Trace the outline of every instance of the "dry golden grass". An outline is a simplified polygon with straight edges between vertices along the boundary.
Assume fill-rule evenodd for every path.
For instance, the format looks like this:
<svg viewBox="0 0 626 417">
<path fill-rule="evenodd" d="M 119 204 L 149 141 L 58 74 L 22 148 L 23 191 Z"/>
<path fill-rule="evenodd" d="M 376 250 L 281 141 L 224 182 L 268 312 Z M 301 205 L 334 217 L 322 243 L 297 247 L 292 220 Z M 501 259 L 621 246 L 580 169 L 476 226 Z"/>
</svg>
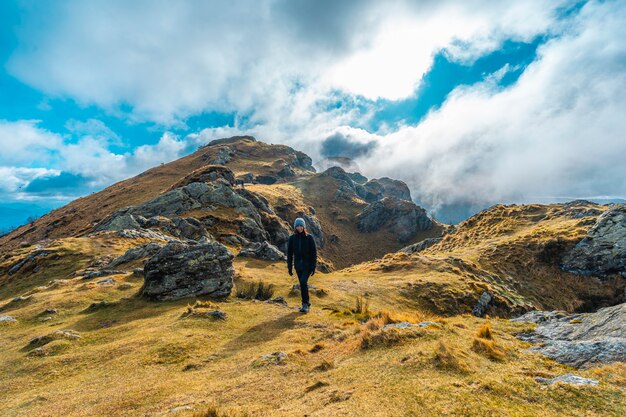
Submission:
<svg viewBox="0 0 626 417">
<path fill-rule="evenodd" d="M 573 371 L 540 355 L 525 352 L 529 345 L 513 336 L 535 326 L 494 317 L 488 320 L 458 313 L 444 319 L 435 313 L 455 302 L 463 308 L 463 292 L 474 294 L 496 285 L 513 302 L 526 303 L 524 288 L 507 291 L 502 282 L 485 282 L 480 274 L 488 272 L 487 254 L 506 260 L 506 248 L 521 257 L 519 231 L 514 246 L 460 247 L 453 258 L 446 251 L 386 258 L 385 262 L 402 262 L 403 268 L 383 270 L 373 261 L 328 274 L 315 274 L 309 282 L 325 286 L 325 296 L 312 295 L 313 310 L 305 315 L 298 313 L 299 295 L 289 293 L 295 279 L 287 275 L 285 263 L 236 258 L 237 284 L 261 282 L 274 286 L 276 296 L 284 296 L 289 306 L 230 297 L 219 302 L 219 309 L 227 313 L 227 320 L 188 320 L 180 317 L 189 308 L 203 310 L 217 308 L 214 301 L 199 299 L 156 303 L 137 297 L 142 277 L 129 274 L 116 275 L 114 286 L 97 286 L 73 275 L 98 259 L 123 253 L 132 242 L 107 237 L 66 239 L 49 244 L 62 256 L 39 260 L 40 271 L 0 277 L 0 305 L 9 307 L 1 313 L 17 317 L 17 323 L 0 328 L 0 387 L 3 397 L 0 407 L 1 416 L 96 415 L 116 416 L 177 415 L 169 410 L 188 405 L 194 409 L 177 412 L 181 415 L 208 412 L 229 416 L 300 416 L 305 409 L 310 416 L 416 415 L 485 416 L 619 416 L 626 415 L 626 403 L 623 393 L 626 370 L 622 363 L 575 372 L 602 381 L 598 387 L 545 386 L 534 381 L 535 376 L 552 377 Z M 81 336 L 78 340 L 58 339 L 44 345 L 42 356 L 30 355 L 29 340 L 57 330 L 73 330 Z M 252 366 L 261 356 L 284 351 L 288 359 L 281 365 Z M 405 329 L 383 329 L 386 324 L 405 322 L 435 321 L 440 325 Z M 9 304 L 10 298 L 43 286 L 26 303 Z M 545 225 L 542 239 L 568 222 L 555 218 Z M 0 271 L 32 249 L 24 248 L 0 262 Z M 43 322 L 41 313 L 47 308 L 57 308 L 59 312 Z M 108 301 L 109 306 L 87 312 L 88 305 Z M 356 297 L 363 297 L 360 310 L 356 308 Z M 546 301 L 556 305 L 563 301 L 557 298 Z M 502 232 L 502 240 L 514 235 Z M 573 294 L 564 289 L 563 299 Z"/>
</svg>

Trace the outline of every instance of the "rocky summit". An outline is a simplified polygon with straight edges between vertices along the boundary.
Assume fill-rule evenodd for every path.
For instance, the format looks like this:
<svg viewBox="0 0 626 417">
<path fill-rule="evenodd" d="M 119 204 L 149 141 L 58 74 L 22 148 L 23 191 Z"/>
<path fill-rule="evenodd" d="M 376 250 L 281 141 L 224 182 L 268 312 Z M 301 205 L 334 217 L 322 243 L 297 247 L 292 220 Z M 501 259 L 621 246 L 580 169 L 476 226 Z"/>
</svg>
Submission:
<svg viewBox="0 0 626 417">
<path fill-rule="evenodd" d="M 291 147 L 266 143 L 249 135 L 213 140 L 186 157 L 153 168 L 64 206 L 0 238 L 0 384 L 3 394 L 0 415 L 214 416 L 387 415 L 617 416 L 626 414 L 624 396 L 626 337 L 625 204 L 602 205 L 580 199 L 562 204 L 495 204 L 455 225 L 443 224 L 412 200 L 410 188 L 398 178 L 369 178 L 348 157 L 330 157 L 314 165 L 311 157 Z M 310 313 L 299 313 L 301 289 L 296 278 L 288 275 L 286 261 L 287 244 L 295 218 L 302 217 L 318 248 L 317 272 L 309 279 Z"/>
</svg>

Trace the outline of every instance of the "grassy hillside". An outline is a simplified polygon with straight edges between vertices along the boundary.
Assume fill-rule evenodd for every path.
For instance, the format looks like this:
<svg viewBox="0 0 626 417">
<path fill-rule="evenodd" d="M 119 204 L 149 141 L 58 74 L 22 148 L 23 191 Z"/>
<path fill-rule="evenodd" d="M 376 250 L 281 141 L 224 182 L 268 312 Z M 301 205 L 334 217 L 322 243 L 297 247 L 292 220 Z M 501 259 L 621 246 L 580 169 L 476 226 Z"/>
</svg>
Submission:
<svg viewBox="0 0 626 417">
<path fill-rule="evenodd" d="M 0 327 L 0 386 L 5 394 L 0 410 L 2 416 L 95 415 L 123 416 L 164 415 L 188 415 L 213 408 L 223 415 L 303 415 L 390 416 L 431 415 L 477 416 L 507 415 L 584 416 L 620 416 L 626 412 L 623 387 L 626 382 L 626 366 L 618 364 L 576 372 L 602 381 L 598 387 L 546 386 L 535 382 L 534 377 L 554 377 L 572 370 L 540 355 L 524 352 L 529 345 L 513 336 L 534 326 L 496 318 L 481 319 L 465 314 L 446 316 L 402 291 L 408 282 L 452 283 L 451 264 L 434 255 L 405 256 L 403 263 L 391 262 L 392 256 L 328 274 L 317 274 L 311 278 L 313 311 L 305 316 L 295 310 L 300 295 L 290 289 L 295 280 L 287 275 L 285 263 L 236 258 L 237 288 L 260 282 L 273 285 L 275 296 L 284 296 L 290 306 L 231 296 L 222 300 L 183 300 L 171 302 L 149 302 L 137 296 L 143 277 L 130 273 L 113 275 L 113 285 L 98 285 L 99 278 L 88 280 L 73 276 L 76 271 L 123 253 L 129 240 L 73 238 L 59 240 L 49 248 L 54 253 L 38 260 L 39 271 L 3 277 L 0 313 L 12 315 L 19 321 Z M 407 321 L 414 323 L 431 321 L 429 326 L 404 329 L 381 329 L 384 324 Z M 215 308 L 227 313 L 223 321 L 202 314 Z M 283 351 L 287 356 L 278 363 L 261 356 Z M 57 329 L 80 335 L 76 340 L 54 334 Z M 50 343 L 30 342 L 34 337 L 52 335 Z M 17 293 L 27 297 L 23 301 L 11 301 Z M 5 258 L 0 267 L 5 267 L 15 259 Z M 58 310 L 55 315 L 43 312 L 51 307 Z"/>
</svg>

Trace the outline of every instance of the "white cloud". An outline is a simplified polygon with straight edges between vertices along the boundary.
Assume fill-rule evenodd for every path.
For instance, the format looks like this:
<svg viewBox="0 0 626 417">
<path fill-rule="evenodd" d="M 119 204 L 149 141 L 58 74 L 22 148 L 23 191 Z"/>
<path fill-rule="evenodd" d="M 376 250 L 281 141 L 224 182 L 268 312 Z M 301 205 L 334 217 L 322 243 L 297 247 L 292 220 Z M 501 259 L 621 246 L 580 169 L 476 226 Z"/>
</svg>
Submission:
<svg viewBox="0 0 626 417">
<path fill-rule="evenodd" d="M 202 140 L 195 137 L 180 138 L 166 131 L 155 145 L 141 145 L 130 152 L 119 154 L 110 150 L 110 146 L 117 143 L 117 137 L 105 124 L 97 120 L 89 120 L 85 122 L 75 121 L 71 123 L 73 135 L 61 136 L 37 126 L 37 121 L 19 121 L 12 122 L 0 121 L 0 146 L 9 151 L 0 153 L 0 194 L 13 193 L 21 199 L 28 198 L 28 193 L 24 191 L 33 180 L 48 177 L 56 177 L 62 172 L 73 174 L 78 176 L 86 181 L 81 189 L 73 190 L 74 196 L 93 188 L 100 188 L 137 174 L 156 165 L 174 160 L 196 149 Z M 15 166 L 21 163 L 28 166 Z M 106 135 L 108 131 L 115 136 Z"/>
<path fill-rule="evenodd" d="M 423 2 L 401 1 L 324 1 L 270 0 L 221 3 L 188 1 L 170 2 L 136 1 L 131 4 L 124 1 L 99 2 L 79 0 L 49 3 L 26 12 L 19 47 L 7 65 L 10 72 L 27 83 L 55 96 L 70 97 L 86 104 L 96 104 L 114 113 L 129 105 L 135 118 L 174 125 L 186 117 L 204 110 L 247 112 L 262 120 L 287 116 L 295 85 L 303 85 L 308 98 L 299 104 L 311 104 L 335 87 L 371 98 L 383 97 L 394 99 L 409 96 L 431 64 L 434 52 L 447 47 L 455 59 L 470 60 L 489 50 L 496 49 L 504 39 L 529 39 L 548 30 L 554 23 L 554 12 L 565 0 L 528 0 L 523 2 L 459 1 Z M 308 114 L 316 109 L 306 107 Z"/>
<path fill-rule="evenodd" d="M 551 196 L 626 195 L 626 165 L 623 161 L 626 154 L 626 42 L 626 10 L 617 2 L 589 2 L 573 23 L 572 30 L 563 36 L 550 41 L 540 48 L 538 60 L 530 65 L 515 85 L 503 91 L 491 80 L 473 87 L 457 89 L 440 109 L 432 113 L 417 126 L 404 128 L 381 139 L 377 149 L 370 158 L 359 162 L 372 175 L 389 175 L 403 178 L 409 182 L 415 196 L 432 205 L 457 202 L 500 202 L 506 200 L 526 201 Z"/>
</svg>

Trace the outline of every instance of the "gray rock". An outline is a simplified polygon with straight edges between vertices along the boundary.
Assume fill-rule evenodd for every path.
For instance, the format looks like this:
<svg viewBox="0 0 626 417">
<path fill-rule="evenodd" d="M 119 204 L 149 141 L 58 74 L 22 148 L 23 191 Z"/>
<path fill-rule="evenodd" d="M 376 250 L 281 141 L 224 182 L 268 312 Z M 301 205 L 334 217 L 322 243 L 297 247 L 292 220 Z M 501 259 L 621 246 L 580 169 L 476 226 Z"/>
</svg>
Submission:
<svg viewBox="0 0 626 417">
<path fill-rule="evenodd" d="M 427 215 L 425 210 L 412 202 L 398 199 L 394 197 L 386 197 L 381 200 L 367 206 L 362 212 L 357 215 L 358 223 L 358 227 L 361 232 L 371 232 L 386 228 L 396 235 L 399 243 L 404 243 L 414 238 L 418 231 L 430 229 L 433 224 L 431 220 Z"/>
<path fill-rule="evenodd" d="M 51 252 L 41 249 L 39 249 L 29 254 L 23 259 L 14 264 L 9 268 L 8 273 L 10 276 L 16 273 L 25 266 L 34 262 L 37 258 L 46 256 Z"/>
<path fill-rule="evenodd" d="M 157 253 L 164 245 L 156 242 L 152 242 L 145 245 L 138 247 L 128 249 L 124 254 L 119 257 L 114 259 L 106 268 L 113 268 L 123 264 L 141 259 L 150 257 Z"/>
<path fill-rule="evenodd" d="M 412 254 L 423 250 L 437 243 L 443 239 L 439 237 L 437 238 L 428 238 L 421 241 L 408 246 L 404 247 L 397 252 L 404 252 L 402 253 Z"/>
<path fill-rule="evenodd" d="M 535 378 L 536 381 L 542 383 L 549 384 L 551 385 L 559 382 L 564 383 L 575 385 L 586 385 L 597 386 L 600 382 L 596 380 L 591 378 L 586 378 L 570 373 L 550 379 L 539 377 Z"/>
<path fill-rule="evenodd" d="M 76 340 L 81 338 L 80 334 L 73 331 L 57 330 L 47 335 L 39 336 L 34 338 L 30 340 L 27 346 L 27 349 L 31 349 L 45 345 L 55 340 L 63 339 L 70 340 Z"/>
<path fill-rule="evenodd" d="M 137 239 L 141 238 L 152 239 L 160 240 L 168 242 L 180 242 L 180 240 L 156 231 L 151 230 L 147 229 L 123 229 L 116 232 L 119 237 L 130 239 Z"/>
<path fill-rule="evenodd" d="M 493 299 L 493 294 L 485 290 L 481 295 L 475 306 L 473 307 L 472 312 L 473 315 L 479 317 L 483 317 L 485 314 L 489 305 Z"/>
<path fill-rule="evenodd" d="M 255 177 L 255 182 L 262 184 L 269 185 L 274 184 L 280 179 L 278 176 L 270 175 L 259 175 Z"/>
<path fill-rule="evenodd" d="M 520 334 L 516 337 L 529 342 L 541 344 L 531 348 L 530 351 L 539 352 L 560 362 L 577 368 L 599 363 L 608 363 L 616 361 L 626 361 L 626 303 L 615 306 L 603 308 L 593 313 L 567 314 L 560 312 L 530 312 L 512 321 L 527 321 L 539 324 L 533 332 Z"/>
<path fill-rule="evenodd" d="M 414 327 L 425 327 L 430 326 L 441 327 L 443 326 L 439 323 L 430 321 L 425 321 L 417 324 L 409 323 L 410 322 L 391 323 L 384 326 L 382 327 L 385 329 L 393 328 L 402 329 Z"/>
<path fill-rule="evenodd" d="M 282 365 L 286 363 L 288 358 L 288 354 L 282 351 L 278 351 L 270 354 L 262 355 L 259 359 L 264 362 L 278 365 Z"/>
<path fill-rule="evenodd" d="M 266 301 L 269 303 L 280 304 L 286 306 L 288 305 L 287 301 L 285 300 L 284 296 L 279 296 L 274 298 Z"/>
<path fill-rule="evenodd" d="M 233 255 L 225 246 L 217 242 L 211 242 L 193 245 L 178 243 L 169 243 L 145 263 L 144 268 L 145 283 L 142 292 L 144 296 L 160 300 L 169 300 L 201 295 L 209 295 L 215 297 L 230 295 L 233 285 L 234 270 L 232 265 Z"/>
<path fill-rule="evenodd" d="M 55 308 L 48 308 L 43 311 L 43 314 L 57 314 L 58 312 L 59 311 Z"/>
<path fill-rule="evenodd" d="M 90 279 L 103 277 L 113 275 L 121 274 L 125 274 L 126 272 L 127 271 L 120 270 L 116 270 L 102 269 L 104 270 L 92 271 L 86 271 L 81 275 L 83 275 L 83 279 Z"/>
<path fill-rule="evenodd" d="M 0 315 L 0 323 L 14 323 L 18 321 L 13 317 L 11 316 L 6 316 L 2 315 L 1 317 Z"/>
<path fill-rule="evenodd" d="M 266 241 L 261 242 L 254 242 L 243 248 L 238 255 L 242 257 L 251 257 L 273 261 L 286 260 L 286 255 L 275 246 Z"/>
<path fill-rule="evenodd" d="M 587 237 L 583 238 L 577 245 L 562 258 L 561 268 L 567 271 L 582 274 L 590 274 L 602 276 L 612 273 L 619 273 L 626 277 L 626 204 L 614 204 L 597 218 L 596 223 L 587 231 Z"/>
<path fill-rule="evenodd" d="M 362 175 L 362 174 L 358 172 L 354 172 L 352 173 L 347 173 L 347 174 L 352 181 L 356 184 L 364 184 L 368 182 L 368 178 Z"/>
<path fill-rule="evenodd" d="M 116 284 L 116 281 L 112 278 L 108 278 L 103 280 L 97 281 L 97 283 L 96 284 L 101 286 L 114 285 Z"/>
<path fill-rule="evenodd" d="M 203 156 L 203 158 L 208 164 L 217 165 L 222 165 L 226 164 L 231 161 L 233 154 L 234 156 L 234 151 L 230 148 L 225 146 L 220 148 L 214 153 L 208 153 Z"/>
</svg>

